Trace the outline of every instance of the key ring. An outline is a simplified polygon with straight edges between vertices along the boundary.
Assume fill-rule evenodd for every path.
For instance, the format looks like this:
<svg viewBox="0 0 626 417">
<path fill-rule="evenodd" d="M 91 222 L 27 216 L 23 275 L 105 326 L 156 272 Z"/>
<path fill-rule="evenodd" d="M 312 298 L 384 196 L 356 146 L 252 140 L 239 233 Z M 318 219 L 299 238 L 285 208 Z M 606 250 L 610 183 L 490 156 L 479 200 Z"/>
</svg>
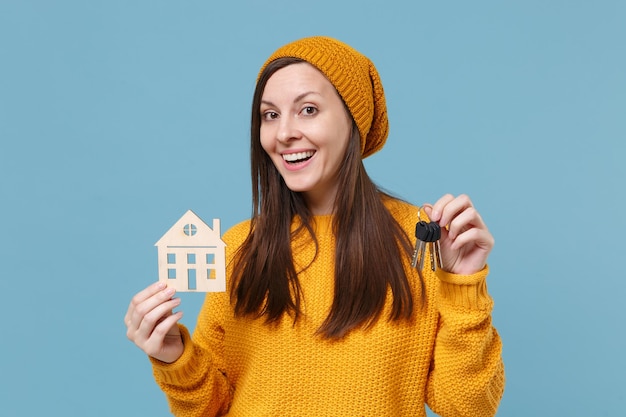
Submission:
<svg viewBox="0 0 626 417">
<path fill-rule="evenodd" d="M 431 210 L 432 212 L 433 206 L 431 204 L 427 203 L 426 203 L 419 207 L 418 208 L 418 222 L 421 221 L 420 214 L 420 213 L 423 209 L 425 213 L 424 207 L 429 207 Z"/>
</svg>

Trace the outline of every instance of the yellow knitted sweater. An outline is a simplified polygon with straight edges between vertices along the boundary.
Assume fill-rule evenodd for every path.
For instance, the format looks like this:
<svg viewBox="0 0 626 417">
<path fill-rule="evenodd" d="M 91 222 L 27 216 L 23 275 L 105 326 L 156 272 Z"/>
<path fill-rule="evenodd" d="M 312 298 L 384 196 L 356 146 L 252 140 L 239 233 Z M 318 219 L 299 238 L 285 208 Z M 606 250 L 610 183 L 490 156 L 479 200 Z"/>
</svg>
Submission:
<svg viewBox="0 0 626 417">
<path fill-rule="evenodd" d="M 303 292 L 303 318 L 294 325 L 293 320 L 286 316 L 278 325 L 266 325 L 263 320 L 235 318 L 228 293 L 208 293 L 192 338 L 185 327 L 181 326 L 185 347 L 183 355 L 174 363 L 166 364 L 152 359 L 155 379 L 167 396 L 173 414 L 177 416 L 207 416 L 226 415 L 235 417 L 290 416 L 425 416 L 424 403 L 440 416 L 491 416 L 495 414 L 504 388 L 504 370 L 501 358 L 501 341 L 491 322 L 492 300 L 486 290 L 487 268 L 473 275 L 460 276 L 424 267 L 426 298 L 424 306 L 416 308 L 412 321 L 389 322 L 390 295 L 384 314 L 376 325 L 366 330 L 356 330 L 340 341 L 324 340 L 314 334 L 328 314 L 333 299 L 334 243 L 330 216 L 316 216 L 314 228 L 320 245 L 317 260 L 299 276 Z M 417 219 L 417 208 L 401 202 L 391 202 L 386 205 L 398 221 L 412 237 Z M 224 235 L 229 260 L 249 232 L 249 221 L 235 226 Z M 313 243 L 296 242 L 295 263 L 306 266 L 313 257 L 315 249 Z M 417 274 L 404 259 L 415 300 L 419 300 L 420 287 Z"/>
</svg>

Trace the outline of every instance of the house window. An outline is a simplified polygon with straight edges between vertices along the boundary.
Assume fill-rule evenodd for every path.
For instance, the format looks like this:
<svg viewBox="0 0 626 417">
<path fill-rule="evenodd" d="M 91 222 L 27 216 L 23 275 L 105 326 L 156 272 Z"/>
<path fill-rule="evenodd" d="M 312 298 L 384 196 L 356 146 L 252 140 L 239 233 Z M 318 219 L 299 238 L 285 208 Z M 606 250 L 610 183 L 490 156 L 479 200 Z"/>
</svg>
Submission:
<svg viewBox="0 0 626 417">
<path fill-rule="evenodd" d="M 176 279 L 176 269 L 168 269 L 167 271 L 168 275 L 168 279 Z"/>
<path fill-rule="evenodd" d="M 175 264 L 176 262 L 176 255 L 174 254 L 167 254 L 167 263 L 170 264 Z"/>
<path fill-rule="evenodd" d="M 215 269 L 207 269 L 207 278 L 210 279 L 216 279 Z"/>
<path fill-rule="evenodd" d="M 187 263 L 190 264 L 195 264 L 196 262 L 196 255 L 194 254 L 187 254 Z"/>
<path fill-rule="evenodd" d="M 197 232 L 197 227 L 193 224 L 186 224 L 183 228 L 185 235 L 190 236 L 194 236 Z"/>
<path fill-rule="evenodd" d="M 196 270 L 194 269 L 188 269 L 188 289 L 190 290 L 194 290 L 197 288 L 196 285 Z"/>
<path fill-rule="evenodd" d="M 211 254 L 206 254 L 206 263 L 209 264 L 214 264 L 215 262 L 215 254 Z"/>
</svg>

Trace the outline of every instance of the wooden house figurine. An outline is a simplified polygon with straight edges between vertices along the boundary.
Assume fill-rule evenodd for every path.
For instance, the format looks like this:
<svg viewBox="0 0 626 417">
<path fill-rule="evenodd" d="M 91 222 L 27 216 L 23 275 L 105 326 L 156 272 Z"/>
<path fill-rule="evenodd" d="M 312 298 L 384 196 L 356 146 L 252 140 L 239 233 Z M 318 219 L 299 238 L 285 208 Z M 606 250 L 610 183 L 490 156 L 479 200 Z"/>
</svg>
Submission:
<svg viewBox="0 0 626 417">
<path fill-rule="evenodd" d="M 211 228 L 192 211 L 188 210 L 156 243 L 158 254 L 158 268 L 159 280 L 174 288 L 178 291 L 201 292 L 225 292 L 225 243 L 221 240 L 219 219 L 213 219 L 213 227 Z"/>
</svg>

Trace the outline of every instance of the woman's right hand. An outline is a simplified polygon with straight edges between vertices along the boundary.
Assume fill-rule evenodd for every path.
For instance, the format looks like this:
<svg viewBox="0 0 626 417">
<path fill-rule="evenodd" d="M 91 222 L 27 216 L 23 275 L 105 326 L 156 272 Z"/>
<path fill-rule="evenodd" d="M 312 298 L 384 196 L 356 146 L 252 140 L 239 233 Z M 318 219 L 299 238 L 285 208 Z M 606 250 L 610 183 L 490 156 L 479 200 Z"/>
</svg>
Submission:
<svg viewBox="0 0 626 417">
<path fill-rule="evenodd" d="M 157 282 L 136 294 L 131 301 L 124 320 L 127 327 L 127 337 L 148 355 L 163 362 L 170 363 L 174 362 L 182 355 L 184 347 L 180 331 L 177 324 L 182 317 L 182 312 L 173 313 L 173 309 L 180 304 L 180 298 L 173 298 L 176 291 L 172 288 L 168 288 L 163 282 Z"/>
</svg>

